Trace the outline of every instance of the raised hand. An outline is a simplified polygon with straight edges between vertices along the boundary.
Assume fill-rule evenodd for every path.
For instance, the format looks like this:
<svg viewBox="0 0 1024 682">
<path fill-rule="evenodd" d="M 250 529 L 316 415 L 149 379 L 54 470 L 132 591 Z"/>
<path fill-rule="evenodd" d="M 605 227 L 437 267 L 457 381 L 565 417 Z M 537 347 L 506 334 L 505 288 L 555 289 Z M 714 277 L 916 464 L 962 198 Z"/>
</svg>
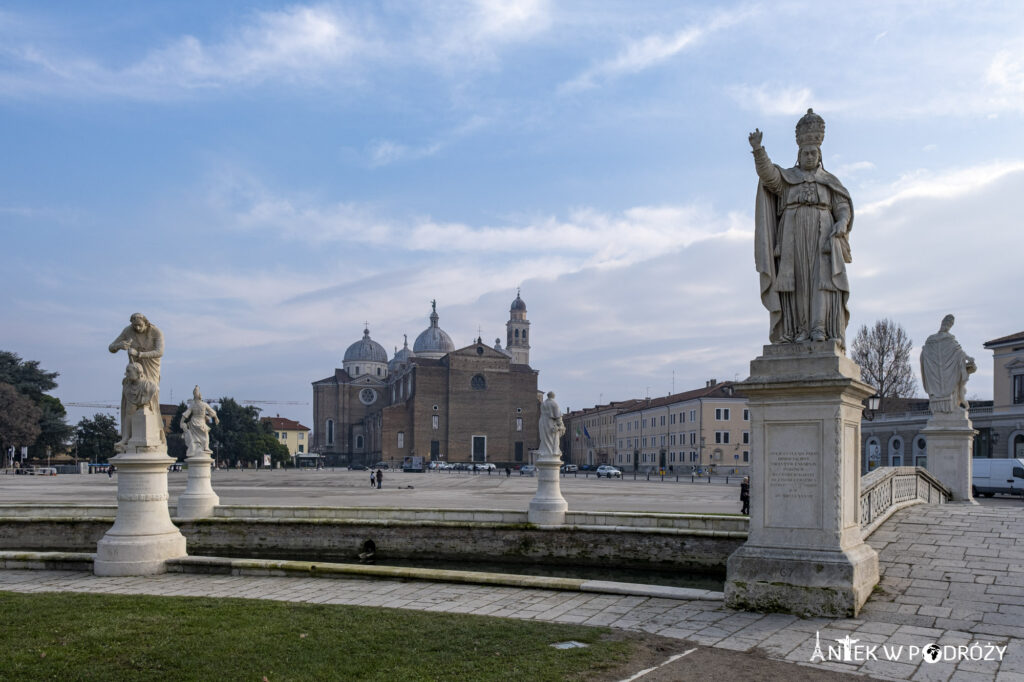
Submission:
<svg viewBox="0 0 1024 682">
<path fill-rule="evenodd" d="M 748 140 L 753 150 L 758 150 L 762 145 L 762 139 L 763 133 L 758 129 L 754 129 L 756 130 L 748 135 Z"/>
</svg>

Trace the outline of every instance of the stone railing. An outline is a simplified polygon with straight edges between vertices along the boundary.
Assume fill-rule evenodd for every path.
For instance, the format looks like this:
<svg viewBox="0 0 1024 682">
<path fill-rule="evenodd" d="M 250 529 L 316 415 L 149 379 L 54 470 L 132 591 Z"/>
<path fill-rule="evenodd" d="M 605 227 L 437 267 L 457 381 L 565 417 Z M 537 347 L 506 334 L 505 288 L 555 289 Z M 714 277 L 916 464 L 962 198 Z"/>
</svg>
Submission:
<svg viewBox="0 0 1024 682">
<path fill-rule="evenodd" d="M 865 538 L 869 535 L 896 511 L 908 506 L 921 503 L 944 504 L 950 499 L 950 490 L 923 467 L 883 467 L 870 472 L 861 479 L 860 510 L 860 524 Z"/>
</svg>

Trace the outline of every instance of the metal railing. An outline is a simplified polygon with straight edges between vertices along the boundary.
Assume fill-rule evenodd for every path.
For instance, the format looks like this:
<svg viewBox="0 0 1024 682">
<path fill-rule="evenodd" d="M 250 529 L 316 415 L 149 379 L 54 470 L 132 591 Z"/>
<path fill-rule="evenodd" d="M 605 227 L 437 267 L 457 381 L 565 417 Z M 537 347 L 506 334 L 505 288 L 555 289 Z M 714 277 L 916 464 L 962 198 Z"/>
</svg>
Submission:
<svg viewBox="0 0 1024 682">
<path fill-rule="evenodd" d="M 950 490 L 923 467 L 882 467 L 867 474 L 861 480 L 860 509 L 860 524 L 865 538 L 896 511 L 910 505 L 922 503 L 935 504 L 944 504 L 950 500 Z"/>
</svg>

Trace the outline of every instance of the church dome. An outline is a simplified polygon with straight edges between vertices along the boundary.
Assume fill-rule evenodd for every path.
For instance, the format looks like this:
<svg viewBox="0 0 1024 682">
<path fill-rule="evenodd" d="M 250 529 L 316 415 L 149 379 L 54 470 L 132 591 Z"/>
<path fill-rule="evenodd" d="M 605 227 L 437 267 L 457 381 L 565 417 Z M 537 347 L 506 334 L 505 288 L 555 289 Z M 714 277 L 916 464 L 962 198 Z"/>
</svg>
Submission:
<svg viewBox="0 0 1024 682">
<path fill-rule="evenodd" d="M 525 302 L 521 298 L 519 293 L 517 290 L 517 297 L 512 303 L 510 308 L 510 312 L 526 312 L 526 306 Z"/>
<path fill-rule="evenodd" d="M 378 343 L 370 338 L 368 327 L 364 332 L 362 339 L 349 346 L 345 353 L 343 362 L 374 362 L 387 364 L 388 360 L 386 350 Z"/>
<path fill-rule="evenodd" d="M 408 347 L 407 337 L 405 337 L 403 348 L 399 350 L 396 349 L 396 352 L 394 356 L 389 362 L 389 371 L 393 372 L 400 366 L 408 364 L 415 355 Z"/>
<path fill-rule="evenodd" d="M 413 351 L 415 355 L 435 359 L 455 350 L 455 346 L 448 334 L 438 326 L 439 317 L 436 311 L 436 301 L 432 301 L 432 312 L 430 316 L 431 325 L 419 335 L 414 343 Z"/>
</svg>

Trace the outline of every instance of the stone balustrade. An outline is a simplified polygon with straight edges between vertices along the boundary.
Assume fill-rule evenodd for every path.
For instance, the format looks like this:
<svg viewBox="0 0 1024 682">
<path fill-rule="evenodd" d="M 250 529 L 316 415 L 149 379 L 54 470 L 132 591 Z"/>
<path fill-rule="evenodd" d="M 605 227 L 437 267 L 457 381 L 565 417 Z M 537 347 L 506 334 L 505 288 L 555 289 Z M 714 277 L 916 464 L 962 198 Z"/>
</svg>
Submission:
<svg viewBox="0 0 1024 682">
<path fill-rule="evenodd" d="M 870 472 L 861 479 L 860 510 L 860 523 L 865 539 L 895 512 L 910 505 L 923 503 L 934 504 L 944 504 L 950 500 L 950 490 L 923 467 L 883 467 Z"/>
</svg>

